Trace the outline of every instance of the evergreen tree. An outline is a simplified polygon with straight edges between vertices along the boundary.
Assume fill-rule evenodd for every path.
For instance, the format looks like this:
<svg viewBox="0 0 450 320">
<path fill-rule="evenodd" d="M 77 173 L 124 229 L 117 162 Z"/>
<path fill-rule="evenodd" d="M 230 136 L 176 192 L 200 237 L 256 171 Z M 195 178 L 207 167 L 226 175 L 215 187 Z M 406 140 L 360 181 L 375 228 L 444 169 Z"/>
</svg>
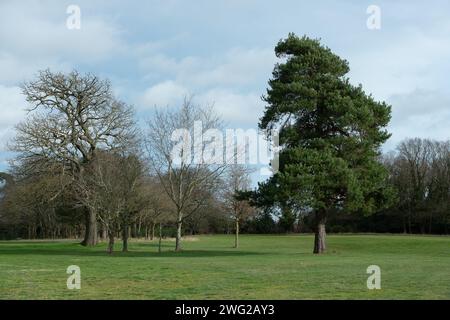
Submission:
<svg viewBox="0 0 450 320">
<path fill-rule="evenodd" d="M 328 48 L 321 45 L 319 41 L 305 36 L 301 38 L 292 33 L 285 39 L 280 41 L 275 49 L 277 57 L 283 58 L 283 62 L 276 64 L 266 94 L 263 99 L 267 104 L 264 114 L 259 123 L 260 128 L 269 132 L 273 129 L 279 130 L 280 146 L 281 146 L 279 171 L 267 181 L 259 185 L 256 202 L 262 205 L 288 203 L 294 210 L 306 210 L 314 214 L 315 236 L 314 253 L 321 253 L 326 249 L 325 238 L 325 226 L 328 214 L 333 211 L 358 212 L 369 214 L 386 205 L 390 197 L 389 188 L 385 187 L 387 173 L 378 160 L 381 145 L 391 136 L 385 129 L 390 119 L 390 106 L 383 102 L 376 102 L 372 96 L 365 93 L 361 86 L 352 85 L 346 75 L 349 71 L 348 62 L 340 58 Z"/>
</svg>

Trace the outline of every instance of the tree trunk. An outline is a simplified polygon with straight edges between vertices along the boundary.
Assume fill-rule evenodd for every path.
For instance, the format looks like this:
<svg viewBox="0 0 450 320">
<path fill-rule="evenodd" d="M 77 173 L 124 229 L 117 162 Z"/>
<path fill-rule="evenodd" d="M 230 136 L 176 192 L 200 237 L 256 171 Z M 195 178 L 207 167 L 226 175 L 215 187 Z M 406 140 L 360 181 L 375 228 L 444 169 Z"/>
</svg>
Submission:
<svg viewBox="0 0 450 320">
<path fill-rule="evenodd" d="M 235 222 L 235 244 L 234 248 L 238 248 L 239 246 L 239 219 L 236 219 Z"/>
<path fill-rule="evenodd" d="M 162 225 L 163 224 L 159 223 L 159 237 L 158 252 L 161 253 L 162 236 Z"/>
<path fill-rule="evenodd" d="M 84 246 L 93 246 L 97 244 L 97 226 L 96 213 L 92 210 L 88 210 L 86 214 L 86 224 L 84 240 L 80 243 Z"/>
<path fill-rule="evenodd" d="M 432 232 L 432 223 L 433 213 L 434 212 L 430 211 L 429 224 L 429 228 L 428 233 L 431 234 Z"/>
<path fill-rule="evenodd" d="M 137 227 L 136 223 L 133 223 L 131 227 L 131 237 L 133 238 L 137 238 Z"/>
<path fill-rule="evenodd" d="M 406 219 L 404 215 L 403 216 L 403 233 L 406 234 L 407 234 Z"/>
<path fill-rule="evenodd" d="M 139 220 L 137 229 L 138 237 L 139 238 L 141 238 L 141 226 L 142 228 L 141 220 Z"/>
<path fill-rule="evenodd" d="M 107 250 L 109 254 L 112 254 L 114 245 L 114 234 L 115 233 L 111 232 L 109 233 L 109 237 L 108 250 Z"/>
<path fill-rule="evenodd" d="M 123 243 L 122 252 L 127 252 L 128 250 L 128 246 L 129 230 L 129 226 L 124 225 L 122 233 L 122 237 Z"/>
<path fill-rule="evenodd" d="M 149 230 L 147 225 L 144 226 L 145 240 L 148 240 L 149 238 Z"/>
<path fill-rule="evenodd" d="M 411 224 L 412 226 L 411 219 L 411 215 L 409 215 L 408 218 L 408 222 L 409 234 L 412 234 L 412 228 Z"/>
<path fill-rule="evenodd" d="M 324 211 L 319 213 L 316 213 L 317 217 L 316 218 L 317 223 L 315 233 L 314 249 L 313 253 L 315 254 L 319 254 L 323 253 L 326 249 L 326 227 L 325 229 L 326 219 Z"/>
<path fill-rule="evenodd" d="M 181 251 L 181 238 L 182 224 L 182 220 L 178 220 L 177 223 L 177 229 L 176 240 L 176 244 L 175 251 Z"/>
<path fill-rule="evenodd" d="M 156 223 L 152 222 L 151 227 L 151 233 L 150 240 L 153 241 L 155 234 L 155 224 Z"/>
</svg>

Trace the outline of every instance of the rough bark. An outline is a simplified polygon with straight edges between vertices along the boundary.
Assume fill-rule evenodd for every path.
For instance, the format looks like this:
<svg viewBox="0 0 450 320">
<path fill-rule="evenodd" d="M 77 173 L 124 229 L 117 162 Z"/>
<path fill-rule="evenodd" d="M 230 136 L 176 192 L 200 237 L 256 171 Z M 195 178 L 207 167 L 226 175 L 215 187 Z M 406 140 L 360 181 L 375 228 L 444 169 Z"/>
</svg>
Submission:
<svg viewBox="0 0 450 320">
<path fill-rule="evenodd" d="M 97 220 L 96 213 L 92 210 L 88 210 L 86 214 L 86 225 L 84 239 L 81 243 L 84 246 L 94 246 L 96 245 L 98 241 L 97 236 Z"/>
<path fill-rule="evenodd" d="M 109 254 L 112 254 L 114 246 L 114 233 L 109 233 L 109 237 L 108 248 L 107 250 Z"/>
<path fill-rule="evenodd" d="M 326 251 L 326 227 L 325 229 L 326 222 L 326 216 L 324 212 L 323 211 L 321 212 L 316 213 L 316 223 L 315 234 L 314 249 L 313 253 L 316 254 L 320 254 Z"/>
</svg>

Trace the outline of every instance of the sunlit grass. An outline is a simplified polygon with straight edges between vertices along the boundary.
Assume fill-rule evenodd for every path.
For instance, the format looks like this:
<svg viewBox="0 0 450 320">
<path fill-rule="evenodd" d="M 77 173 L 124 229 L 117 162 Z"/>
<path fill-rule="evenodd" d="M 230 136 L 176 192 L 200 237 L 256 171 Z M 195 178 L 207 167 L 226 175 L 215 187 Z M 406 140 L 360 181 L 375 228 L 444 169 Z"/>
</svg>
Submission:
<svg viewBox="0 0 450 320">
<path fill-rule="evenodd" d="M 450 237 L 436 237 L 375 235 L 332 235 L 328 237 L 328 252 L 320 256 L 311 254 L 313 237 L 309 235 L 276 236 L 242 235 L 240 249 L 233 249 L 233 236 L 199 236 L 197 241 L 184 241 L 184 252 L 177 253 L 173 251 L 174 241 L 163 241 L 163 253 L 158 253 L 157 242 L 132 241 L 128 253 L 117 252 L 110 256 L 106 253 L 106 244 L 101 244 L 93 248 L 85 248 L 72 241 L 22 241 L 0 242 L 0 298 L 5 299 L 237 299 L 450 299 Z M 81 290 L 68 290 L 66 286 L 66 268 L 70 265 L 78 265 L 81 269 Z M 367 266 L 375 264 L 381 267 L 381 290 L 367 290 Z"/>
</svg>

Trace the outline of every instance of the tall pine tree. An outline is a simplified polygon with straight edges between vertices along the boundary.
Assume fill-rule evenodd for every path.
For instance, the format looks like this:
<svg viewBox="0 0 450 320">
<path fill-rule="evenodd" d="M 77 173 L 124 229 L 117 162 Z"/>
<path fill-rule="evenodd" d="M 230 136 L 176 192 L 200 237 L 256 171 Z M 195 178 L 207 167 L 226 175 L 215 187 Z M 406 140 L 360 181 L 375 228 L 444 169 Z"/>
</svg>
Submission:
<svg viewBox="0 0 450 320">
<path fill-rule="evenodd" d="M 348 62 L 340 58 L 328 48 L 321 45 L 319 40 L 304 37 L 300 38 L 291 33 L 286 39 L 280 41 L 275 48 L 276 55 L 284 60 L 276 64 L 266 94 L 263 98 L 267 105 L 263 116 L 260 120 L 259 127 L 268 132 L 273 129 L 279 130 L 279 139 L 281 148 L 279 168 L 278 172 L 267 181 L 260 184 L 256 193 L 257 203 L 264 205 L 289 205 L 296 210 L 300 208 L 313 214 L 315 234 L 314 253 L 321 253 L 326 249 L 325 228 L 327 217 L 332 212 L 356 212 L 368 214 L 386 205 L 390 197 L 389 189 L 385 185 L 387 174 L 378 160 L 381 145 L 391 136 L 385 129 L 390 119 L 391 108 L 386 103 L 375 101 L 372 96 L 365 93 L 361 86 L 352 85 L 346 75 L 349 71 Z"/>
</svg>

